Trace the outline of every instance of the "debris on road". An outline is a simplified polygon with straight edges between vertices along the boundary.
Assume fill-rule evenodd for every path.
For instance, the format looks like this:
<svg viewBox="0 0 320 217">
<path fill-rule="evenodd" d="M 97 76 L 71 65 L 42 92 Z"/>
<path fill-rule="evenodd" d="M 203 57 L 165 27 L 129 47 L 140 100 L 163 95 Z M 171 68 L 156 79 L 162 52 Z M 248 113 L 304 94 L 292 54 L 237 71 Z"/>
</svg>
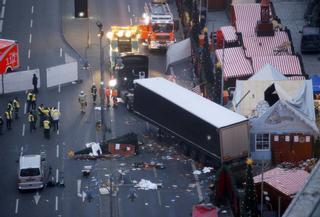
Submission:
<svg viewBox="0 0 320 217">
<path fill-rule="evenodd" d="M 200 170 L 197 170 L 193 171 L 193 174 L 196 175 L 200 175 L 201 173 L 201 171 Z"/>
<path fill-rule="evenodd" d="M 135 187 L 141 190 L 154 190 L 158 189 L 158 185 L 154 183 L 151 182 L 151 181 L 143 179 L 141 179 L 139 183 L 134 186 Z"/>
<path fill-rule="evenodd" d="M 133 163 L 132 165 L 134 168 L 149 169 L 154 169 L 152 168 L 161 169 L 165 169 L 165 165 L 164 167 L 163 163 L 158 163 L 152 162 L 148 163 L 144 162 L 135 162 L 137 163 Z"/>
</svg>

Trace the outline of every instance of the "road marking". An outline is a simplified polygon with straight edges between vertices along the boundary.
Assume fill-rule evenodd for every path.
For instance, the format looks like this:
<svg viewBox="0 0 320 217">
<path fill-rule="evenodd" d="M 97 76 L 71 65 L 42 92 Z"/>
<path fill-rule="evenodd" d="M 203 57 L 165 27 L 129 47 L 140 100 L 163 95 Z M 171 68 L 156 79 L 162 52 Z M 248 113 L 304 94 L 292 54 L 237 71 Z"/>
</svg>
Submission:
<svg viewBox="0 0 320 217">
<path fill-rule="evenodd" d="M 26 135 L 25 134 L 25 124 L 23 122 L 22 132 L 22 136 Z"/>
<path fill-rule="evenodd" d="M 34 12 L 34 6 L 32 6 L 31 9 L 31 14 L 35 13 Z"/>
<path fill-rule="evenodd" d="M 58 101 L 58 103 L 57 108 L 60 113 L 60 101 Z"/>
<path fill-rule="evenodd" d="M 59 145 L 57 145 L 56 153 L 56 157 L 59 158 Z"/>
<path fill-rule="evenodd" d="M 4 17 L 5 11 L 5 6 L 2 6 L 1 14 L 0 16 L 3 20 Z"/>
<path fill-rule="evenodd" d="M 128 5 L 128 11 L 130 14 L 130 5 Z"/>
<path fill-rule="evenodd" d="M 161 207 L 162 203 L 160 193 L 159 189 L 158 191 L 157 189 L 157 192 L 158 202 Z"/>
<path fill-rule="evenodd" d="M 2 32 L 3 26 L 3 20 L 0 20 L 0 32 Z"/>
<path fill-rule="evenodd" d="M 37 192 L 34 196 L 34 198 L 36 205 L 37 205 L 39 201 L 41 196 L 40 195 L 38 191 Z"/>
<path fill-rule="evenodd" d="M 62 48 L 60 48 L 60 57 L 62 57 Z"/>
<path fill-rule="evenodd" d="M 58 93 L 62 92 L 61 91 L 61 84 L 59 84 L 58 87 Z"/>
<path fill-rule="evenodd" d="M 59 179 L 59 171 L 60 170 L 56 169 L 56 183 L 58 183 Z"/>
<path fill-rule="evenodd" d="M 55 209 L 57 212 L 58 208 L 58 196 L 56 196 L 55 199 Z"/>
<path fill-rule="evenodd" d="M 22 145 L 20 152 L 20 156 L 24 155 L 23 154 L 23 151 L 24 149 Z"/>
<path fill-rule="evenodd" d="M 29 42 L 31 45 L 32 39 L 32 34 L 30 32 L 29 38 Z"/>
<path fill-rule="evenodd" d="M 27 70 L 31 69 L 29 68 L 31 67 L 27 66 Z"/>
<path fill-rule="evenodd" d="M 33 26 L 33 19 L 31 19 L 30 22 L 30 28 L 34 27 Z"/>
<path fill-rule="evenodd" d="M 6 0 L 3 0 L 3 5 L 7 4 L 6 3 Z"/>
<path fill-rule="evenodd" d="M 159 177 L 158 176 L 157 173 L 156 168 L 153 168 L 153 170 L 155 178 Z"/>
<path fill-rule="evenodd" d="M 19 213 L 18 212 L 19 200 L 17 197 L 16 201 L 15 210 L 15 214 Z"/>
<path fill-rule="evenodd" d="M 24 114 L 28 113 L 27 112 L 27 103 L 25 103 L 24 106 Z"/>
<path fill-rule="evenodd" d="M 132 27 L 133 23 L 132 18 L 130 18 L 130 24 Z"/>
<path fill-rule="evenodd" d="M 80 193 L 81 187 L 81 180 L 78 179 L 77 182 L 77 193 L 78 197 L 82 197 L 82 194 Z"/>
<path fill-rule="evenodd" d="M 28 59 L 30 59 L 31 54 L 31 50 L 29 48 L 28 50 Z"/>
<path fill-rule="evenodd" d="M 193 173 L 196 181 L 197 193 L 198 193 L 199 201 L 202 201 L 203 199 L 203 197 L 202 192 L 200 187 L 198 175 L 197 175 Z M 197 169 L 196 168 L 193 160 L 191 163 L 191 164 L 193 172 Z"/>
</svg>

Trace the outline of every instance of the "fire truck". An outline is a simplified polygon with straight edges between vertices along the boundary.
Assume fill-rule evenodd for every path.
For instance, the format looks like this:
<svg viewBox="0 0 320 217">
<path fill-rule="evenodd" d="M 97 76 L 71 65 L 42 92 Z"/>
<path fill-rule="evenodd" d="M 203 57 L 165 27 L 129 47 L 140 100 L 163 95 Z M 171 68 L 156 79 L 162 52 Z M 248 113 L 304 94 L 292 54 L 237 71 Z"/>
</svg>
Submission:
<svg viewBox="0 0 320 217">
<path fill-rule="evenodd" d="M 145 13 L 143 13 L 143 20 L 144 24 L 139 25 L 139 29 L 142 41 L 143 39 L 147 45 L 149 49 L 156 49 L 167 48 L 175 42 L 174 27 L 174 20 L 168 4 L 163 0 L 154 0 L 151 2 L 145 4 Z"/>
<path fill-rule="evenodd" d="M 18 44 L 15 40 L 0 39 L 0 75 L 5 73 L 10 72 L 19 67 L 19 51 Z"/>
<path fill-rule="evenodd" d="M 107 33 L 107 37 L 110 41 L 110 56 L 111 68 L 114 68 L 119 57 L 129 54 L 136 54 L 139 52 L 139 48 L 138 44 L 140 35 L 139 35 L 137 26 L 111 26 L 111 31 Z"/>
</svg>

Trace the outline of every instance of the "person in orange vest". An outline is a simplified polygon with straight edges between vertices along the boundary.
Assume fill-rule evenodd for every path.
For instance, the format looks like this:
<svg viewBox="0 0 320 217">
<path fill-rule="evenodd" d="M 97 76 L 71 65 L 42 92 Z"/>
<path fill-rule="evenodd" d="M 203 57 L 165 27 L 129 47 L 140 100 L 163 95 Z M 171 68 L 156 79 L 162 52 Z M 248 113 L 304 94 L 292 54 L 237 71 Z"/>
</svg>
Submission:
<svg viewBox="0 0 320 217">
<path fill-rule="evenodd" d="M 46 139 L 50 139 L 50 132 L 51 124 L 48 118 L 43 121 L 44 132 L 44 136 Z"/>
<path fill-rule="evenodd" d="M 111 92 L 109 87 L 107 87 L 105 93 L 105 94 L 107 101 L 107 107 L 110 107 L 110 99 L 111 93 L 109 92 Z"/>
</svg>

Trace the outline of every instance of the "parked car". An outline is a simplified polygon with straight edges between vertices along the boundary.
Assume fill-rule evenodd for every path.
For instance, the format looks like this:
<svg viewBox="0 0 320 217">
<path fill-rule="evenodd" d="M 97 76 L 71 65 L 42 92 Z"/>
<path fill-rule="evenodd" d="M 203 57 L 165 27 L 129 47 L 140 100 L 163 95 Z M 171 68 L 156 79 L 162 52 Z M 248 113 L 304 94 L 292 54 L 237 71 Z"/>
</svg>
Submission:
<svg viewBox="0 0 320 217">
<path fill-rule="evenodd" d="M 301 41 L 301 45 L 300 47 L 301 53 L 307 53 L 316 52 L 320 52 L 320 27 L 313 27 L 307 26 L 303 28 Z"/>
<path fill-rule="evenodd" d="M 45 181 L 44 182 L 45 176 L 45 168 L 43 160 L 40 155 L 22 155 L 24 156 L 20 156 L 19 162 L 18 177 L 18 189 L 20 190 L 37 189 L 41 189 L 44 187 Z"/>
</svg>

